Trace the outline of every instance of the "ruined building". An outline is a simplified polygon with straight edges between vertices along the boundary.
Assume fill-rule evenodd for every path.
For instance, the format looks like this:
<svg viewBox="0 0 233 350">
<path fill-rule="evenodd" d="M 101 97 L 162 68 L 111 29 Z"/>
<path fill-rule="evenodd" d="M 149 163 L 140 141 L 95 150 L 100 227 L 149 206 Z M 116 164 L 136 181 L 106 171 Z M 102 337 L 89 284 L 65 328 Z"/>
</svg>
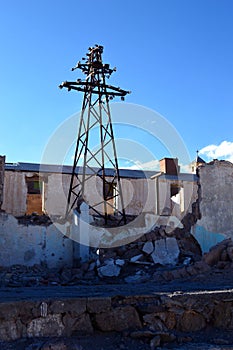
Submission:
<svg viewBox="0 0 233 350">
<path fill-rule="evenodd" d="M 1 156 L 0 171 L 0 197 L 1 205 L 0 222 L 1 226 L 0 237 L 2 248 L 0 258 L 0 265 L 7 266 L 14 264 L 31 265 L 45 261 L 50 267 L 67 265 L 72 266 L 74 260 L 80 253 L 78 243 L 71 239 L 71 227 L 67 223 L 53 224 L 53 218 L 64 215 L 66 200 L 71 173 L 71 166 L 44 165 L 25 163 L 5 164 L 5 158 Z M 125 199 L 126 214 L 138 217 L 141 212 L 148 216 L 147 225 L 156 224 L 156 220 L 165 227 L 169 226 L 169 232 L 176 227 L 182 227 L 183 220 L 189 218 L 194 209 L 198 209 L 195 222 L 190 223 L 190 231 L 200 244 L 203 252 L 208 251 L 210 247 L 227 237 L 232 237 L 233 217 L 232 219 L 233 163 L 215 160 L 207 164 L 203 163 L 197 165 L 198 175 L 180 173 L 177 159 L 164 158 L 160 162 L 161 170 L 157 172 L 121 169 L 122 186 Z M 98 199 L 98 178 L 90 190 L 89 196 L 91 200 Z M 41 215 L 32 224 L 18 219 L 33 213 Z M 51 218 L 51 222 L 41 220 L 45 215 L 46 214 Z M 111 177 L 111 168 L 106 175 Z M 126 229 L 121 231 L 128 235 Z M 146 232 L 146 227 L 141 231 Z"/>
<path fill-rule="evenodd" d="M 142 211 L 151 212 L 158 215 L 175 215 L 180 219 L 191 207 L 191 203 L 196 200 L 197 190 L 197 178 L 195 174 L 185 174 L 179 172 L 178 159 L 165 158 L 160 161 L 160 172 L 136 170 L 124 169 L 120 170 L 126 210 L 126 214 L 131 215 L 137 215 Z M 71 166 L 45 165 L 26 163 L 15 163 L 17 164 L 6 163 L 5 170 L 2 210 L 15 216 L 19 216 L 36 212 L 38 214 L 46 214 L 54 216 L 64 215 L 64 211 L 66 206 L 67 194 L 72 170 Z M 98 201 L 99 192 L 98 189 L 98 177 L 88 191 L 88 198 L 91 201 Z M 108 169 L 107 175 L 111 178 L 111 169 Z M 80 177 L 82 170 L 80 167 Z"/>
</svg>

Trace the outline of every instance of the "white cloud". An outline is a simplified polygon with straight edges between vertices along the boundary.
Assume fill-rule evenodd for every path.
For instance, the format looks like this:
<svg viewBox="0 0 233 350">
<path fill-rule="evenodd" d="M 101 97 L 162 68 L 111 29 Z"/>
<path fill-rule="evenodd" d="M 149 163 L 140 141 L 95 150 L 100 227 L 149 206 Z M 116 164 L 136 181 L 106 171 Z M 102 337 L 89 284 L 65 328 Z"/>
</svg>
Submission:
<svg viewBox="0 0 233 350">
<path fill-rule="evenodd" d="M 133 165 L 126 167 L 125 168 L 133 170 L 143 170 L 156 171 L 154 172 L 160 171 L 160 165 L 159 160 L 153 160 L 148 162 L 142 163 L 139 161 L 135 161 Z M 191 173 L 191 168 L 190 164 L 185 165 L 183 164 L 179 164 L 180 168 L 180 172 L 185 173 Z"/>
<path fill-rule="evenodd" d="M 208 160 L 217 159 L 222 159 L 233 162 L 233 142 L 226 141 L 222 141 L 219 145 L 209 145 L 203 148 L 199 151 L 199 154 L 205 156 Z"/>
<path fill-rule="evenodd" d="M 142 163 L 139 161 L 134 161 L 134 165 L 127 167 L 129 169 L 136 170 L 141 169 L 139 170 L 144 170 L 159 171 L 160 169 L 159 160 L 155 160 L 155 159 L 153 160 L 148 162 Z"/>
</svg>

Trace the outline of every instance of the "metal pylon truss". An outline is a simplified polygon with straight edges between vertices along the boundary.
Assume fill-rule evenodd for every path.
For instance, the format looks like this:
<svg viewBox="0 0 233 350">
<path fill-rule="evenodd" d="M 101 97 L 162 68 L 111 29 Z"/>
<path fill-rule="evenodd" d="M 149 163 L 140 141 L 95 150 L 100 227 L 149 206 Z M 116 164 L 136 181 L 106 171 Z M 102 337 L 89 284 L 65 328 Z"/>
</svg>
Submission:
<svg viewBox="0 0 233 350">
<path fill-rule="evenodd" d="M 109 101 L 118 95 L 122 100 L 129 92 L 113 86 L 106 84 L 106 81 L 117 68 L 111 69 L 109 65 L 102 62 L 103 46 L 90 47 L 86 57 L 71 70 L 80 69 L 86 76 L 85 80 L 78 79 L 72 82 L 63 82 L 59 87 L 83 92 L 83 100 L 74 159 L 71 179 L 67 202 L 66 215 L 69 215 L 73 209 L 77 208 L 83 200 L 88 204 L 92 214 L 99 216 L 104 218 L 106 225 L 111 220 L 120 224 L 126 221 L 122 188 L 118 166 L 118 162 L 110 110 Z M 82 164 L 82 170 L 78 171 L 80 164 Z"/>
</svg>

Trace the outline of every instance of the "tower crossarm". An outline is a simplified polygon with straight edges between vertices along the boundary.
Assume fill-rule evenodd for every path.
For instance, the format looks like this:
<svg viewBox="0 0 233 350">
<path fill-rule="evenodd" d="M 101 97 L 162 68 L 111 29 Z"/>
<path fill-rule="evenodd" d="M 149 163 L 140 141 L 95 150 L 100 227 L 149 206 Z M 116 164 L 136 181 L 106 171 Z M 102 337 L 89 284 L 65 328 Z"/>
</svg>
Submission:
<svg viewBox="0 0 233 350">
<path fill-rule="evenodd" d="M 73 90 L 84 92 L 90 92 L 94 94 L 111 96 L 112 97 L 118 96 L 123 97 L 130 93 L 130 91 L 127 91 L 122 89 L 118 87 L 115 87 L 111 85 L 108 85 L 95 82 L 79 81 L 77 81 L 71 82 L 66 81 L 61 84 L 58 86 L 62 89 L 64 87 L 68 89 L 68 91 Z"/>
</svg>

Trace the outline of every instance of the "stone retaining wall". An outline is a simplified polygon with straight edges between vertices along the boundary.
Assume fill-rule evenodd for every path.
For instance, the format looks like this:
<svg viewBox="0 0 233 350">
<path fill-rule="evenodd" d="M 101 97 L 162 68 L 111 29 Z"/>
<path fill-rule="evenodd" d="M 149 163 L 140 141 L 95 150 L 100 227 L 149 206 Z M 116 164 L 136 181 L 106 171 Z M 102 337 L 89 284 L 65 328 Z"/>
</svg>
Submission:
<svg viewBox="0 0 233 350">
<path fill-rule="evenodd" d="M 38 337 L 67 336 L 85 334 L 90 334 L 95 331 L 110 332 L 128 332 L 133 338 L 155 338 L 158 344 L 174 341 L 193 332 L 213 328 L 233 329 L 233 290 L 218 292 L 169 293 L 164 293 L 148 296 L 137 296 L 95 297 L 50 300 L 9 302 L 0 304 L 0 340 L 10 341 L 25 337 L 33 338 Z"/>
</svg>

